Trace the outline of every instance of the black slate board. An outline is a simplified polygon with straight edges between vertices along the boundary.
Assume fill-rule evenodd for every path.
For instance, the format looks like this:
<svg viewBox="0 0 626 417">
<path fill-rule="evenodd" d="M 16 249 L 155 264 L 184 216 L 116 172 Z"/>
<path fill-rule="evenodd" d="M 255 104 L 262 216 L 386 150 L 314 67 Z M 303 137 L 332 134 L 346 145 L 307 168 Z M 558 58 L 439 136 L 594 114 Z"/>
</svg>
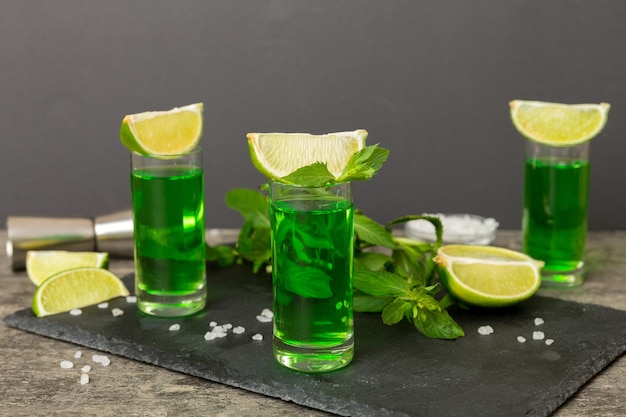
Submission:
<svg viewBox="0 0 626 417">
<path fill-rule="evenodd" d="M 180 319 L 159 319 L 138 314 L 135 305 L 122 298 L 112 300 L 107 311 L 94 306 L 85 308 L 80 316 L 65 314 L 35 319 L 29 308 L 19 311 L 3 319 L 8 326 L 81 345 L 340 415 L 353 416 L 545 416 L 553 411 L 594 375 L 626 350 L 626 312 L 588 304 L 581 304 L 537 296 L 512 308 L 501 310 L 456 310 L 451 313 L 465 330 L 466 336 L 455 341 L 434 340 L 423 337 L 408 322 L 386 327 L 377 314 L 355 314 L 355 357 L 351 366 L 332 373 L 313 375 L 302 374 L 280 367 L 272 357 L 271 323 L 260 323 L 255 317 L 265 308 L 271 307 L 271 279 L 265 274 L 254 275 L 246 268 L 234 267 L 210 271 L 208 305 L 206 310 L 190 318 Z M 246 333 L 212 341 L 203 340 L 210 321 L 245 326 Z M 549 346 L 531 337 L 537 329 L 556 342 Z M 491 325 L 496 332 L 488 336 L 480 336 L 476 330 L 483 325 Z M 110 310 L 115 307 L 124 309 L 125 315 L 113 317 Z M 174 332 L 167 330 L 172 323 L 181 323 L 181 330 Z M 253 341 L 251 335 L 261 332 L 264 341 Z M 534 326 L 536 316 L 544 319 L 544 325 Z M 519 335 L 526 337 L 526 343 L 516 341 Z M 132 288 L 132 277 L 126 277 L 128 287 Z"/>
</svg>

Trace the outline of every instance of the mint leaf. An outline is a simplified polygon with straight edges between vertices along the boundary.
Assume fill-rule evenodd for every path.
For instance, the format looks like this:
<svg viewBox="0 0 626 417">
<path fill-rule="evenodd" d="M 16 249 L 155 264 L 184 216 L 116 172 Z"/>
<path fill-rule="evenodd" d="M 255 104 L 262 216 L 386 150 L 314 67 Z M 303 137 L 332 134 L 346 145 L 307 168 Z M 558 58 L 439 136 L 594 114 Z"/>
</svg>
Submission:
<svg viewBox="0 0 626 417">
<path fill-rule="evenodd" d="M 395 299 L 391 296 L 385 297 L 378 297 L 362 293 L 357 291 L 353 297 L 353 307 L 354 311 L 359 312 L 366 312 L 377 313 L 382 312 L 385 307 Z"/>
<path fill-rule="evenodd" d="M 286 176 L 281 178 L 280 181 L 292 184 L 309 187 L 321 187 L 329 185 L 335 182 L 335 177 L 329 171 L 326 164 L 321 162 L 316 162 L 316 163 L 306 166 L 300 168 Z"/>
<path fill-rule="evenodd" d="M 464 336 L 464 331 L 449 315 L 445 309 L 437 310 L 429 310 L 424 308 L 418 309 L 418 314 L 412 319 L 415 326 L 421 333 L 430 338 L 451 339 L 455 339 Z"/>
<path fill-rule="evenodd" d="M 380 271 L 384 269 L 388 263 L 392 263 L 392 258 L 386 254 L 378 252 L 365 252 L 356 259 L 354 263 L 355 271 L 357 268 L 361 268 L 361 270 Z"/>
<path fill-rule="evenodd" d="M 354 274 L 354 287 L 359 290 L 367 294 L 381 297 L 390 296 L 400 296 L 407 295 L 410 291 L 410 285 L 401 277 L 392 273 L 388 272 L 356 271 Z"/>
<path fill-rule="evenodd" d="M 392 303 L 388 304 L 384 309 L 382 313 L 382 319 L 385 324 L 390 325 L 400 322 L 411 309 L 412 307 L 412 302 L 400 299 L 395 299 Z"/>
<path fill-rule="evenodd" d="M 246 221 L 250 222 L 252 227 L 257 228 L 270 228 L 269 211 L 269 202 L 267 197 L 260 193 L 250 189 L 242 188 L 238 188 L 228 191 L 225 198 L 227 206 L 238 211 L 243 216 Z"/>
<path fill-rule="evenodd" d="M 389 153 L 389 150 L 383 148 L 379 148 L 377 144 L 371 146 L 367 146 L 353 154 L 349 160 L 341 175 L 337 178 L 337 182 L 346 182 L 358 180 L 369 180 L 375 175 L 382 166 L 388 157 Z"/>
<path fill-rule="evenodd" d="M 370 244 L 387 248 L 396 248 L 390 231 L 370 218 L 361 213 L 354 213 L 354 231 L 358 239 Z"/>
<path fill-rule="evenodd" d="M 252 221 L 246 221 L 240 231 L 236 248 L 237 252 L 246 260 L 254 262 L 268 262 L 271 256 L 271 232 L 269 228 L 254 228 Z"/>
<path fill-rule="evenodd" d="M 206 251 L 205 262 L 217 262 L 218 266 L 223 267 L 229 266 L 233 264 L 236 259 L 236 252 L 231 246 L 227 245 L 221 245 L 213 246 L 206 245 Z"/>
<path fill-rule="evenodd" d="M 330 286 L 331 277 L 326 274 L 322 271 L 318 269 L 310 267 L 298 265 L 286 261 L 283 265 L 284 269 L 280 275 L 282 279 L 282 283 L 287 290 L 293 293 L 301 296 L 305 298 L 317 298 L 319 299 L 331 297 L 332 293 Z"/>
</svg>

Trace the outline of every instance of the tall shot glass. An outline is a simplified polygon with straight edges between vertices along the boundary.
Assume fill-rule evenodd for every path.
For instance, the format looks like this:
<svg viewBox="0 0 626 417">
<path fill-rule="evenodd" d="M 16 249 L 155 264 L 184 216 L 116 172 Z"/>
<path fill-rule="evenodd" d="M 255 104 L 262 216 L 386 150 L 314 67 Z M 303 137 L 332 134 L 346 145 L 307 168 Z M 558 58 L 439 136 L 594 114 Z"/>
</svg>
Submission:
<svg viewBox="0 0 626 417">
<path fill-rule="evenodd" d="M 131 153 L 131 183 L 134 231 L 135 287 L 139 310 L 150 315 L 172 317 L 190 315 L 204 308 L 206 299 L 205 241 L 204 210 L 204 180 L 201 148 L 187 154 L 165 157 Z"/>
<path fill-rule="evenodd" d="M 348 365 L 353 357 L 354 342 L 353 331 L 353 265 L 354 231 L 351 183 L 338 184 L 332 187 L 302 187 L 270 182 L 270 203 L 274 324 L 273 350 L 276 360 L 282 365 L 295 370 L 312 373 L 332 371 Z"/>
<path fill-rule="evenodd" d="M 550 287 L 573 287 L 582 285 L 584 277 L 584 255 L 587 227 L 590 164 L 589 163 L 589 142 L 567 147 L 555 147 L 527 140 L 526 147 L 524 191 L 524 204 L 522 226 L 523 251 L 533 258 L 546 262 L 542 272 L 542 285 Z"/>
</svg>

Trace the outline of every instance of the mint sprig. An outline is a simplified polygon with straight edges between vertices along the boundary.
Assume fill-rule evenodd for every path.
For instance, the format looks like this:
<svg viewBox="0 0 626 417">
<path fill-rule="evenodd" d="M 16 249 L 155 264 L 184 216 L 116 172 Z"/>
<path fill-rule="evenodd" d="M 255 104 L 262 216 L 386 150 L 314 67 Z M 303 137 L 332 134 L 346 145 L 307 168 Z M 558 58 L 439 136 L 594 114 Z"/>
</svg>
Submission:
<svg viewBox="0 0 626 417">
<path fill-rule="evenodd" d="M 462 328 L 449 315 L 446 308 L 454 304 L 449 296 L 439 297 L 442 290 L 436 279 L 433 258 L 442 242 L 442 224 L 437 217 L 414 215 L 400 217 L 383 226 L 357 210 L 354 216 L 355 244 L 354 261 L 354 310 L 358 312 L 380 313 L 385 324 L 392 325 L 405 319 L 413 324 L 418 331 L 430 338 L 455 339 L 464 335 Z M 207 249 L 207 260 L 215 261 L 222 266 L 250 262 L 255 273 L 271 263 L 269 200 L 263 190 L 259 191 L 242 188 L 229 190 L 226 196 L 227 205 L 240 212 L 245 221 L 234 248 L 223 245 Z M 391 230 L 395 226 L 415 219 L 425 219 L 435 225 L 437 240 L 434 244 L 394 235 Z M 321 296 L 328 288 L 327 277 L 315 275 L 311 271 L 303 270 L 294 276 L 296 280 L 310 280 L 310 285 L 306 289 L 306 296 Z"/>
<path fill-rule="evenodd" d="M 331 186 L 338 183 L 344 183 L 354 181 L 361 181 L 370 179 L 375 175 L 385 162 L 389 154 L 389 149 L 381 148 L 376 145 L 367 146 L 356 152 L 352 155 L 342 173 L 336 178 L 328 169 L 326 163 L 318 162 L 300 168 L 286 176 L 279 179 L 279 181 L 290 184 L 295 184 L 308 187 L 314 187 Z"/>
</svg>

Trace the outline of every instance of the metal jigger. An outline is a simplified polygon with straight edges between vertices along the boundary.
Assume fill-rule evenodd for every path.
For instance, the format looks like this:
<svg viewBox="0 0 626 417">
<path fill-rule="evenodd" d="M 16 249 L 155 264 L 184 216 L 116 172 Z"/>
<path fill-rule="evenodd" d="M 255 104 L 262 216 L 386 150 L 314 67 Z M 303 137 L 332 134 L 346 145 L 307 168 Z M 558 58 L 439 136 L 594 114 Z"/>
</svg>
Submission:
<svg viewBox="0 0 626 417">
<path fill-rule="evenodd" d="M 15 271 L 25 268 L 26 252 L 30 250 L 56 250 L 108 252 L 110 257 L 127 258 L 133 258 L 133 228 L 132 213 L 130 209 L 90 219 L 86 218 L 53 218 L 8 216 L 7 221 L 8 240 L 6 246 L 6 250 L 10 263 L 11 269 Z"/>
</svg>

